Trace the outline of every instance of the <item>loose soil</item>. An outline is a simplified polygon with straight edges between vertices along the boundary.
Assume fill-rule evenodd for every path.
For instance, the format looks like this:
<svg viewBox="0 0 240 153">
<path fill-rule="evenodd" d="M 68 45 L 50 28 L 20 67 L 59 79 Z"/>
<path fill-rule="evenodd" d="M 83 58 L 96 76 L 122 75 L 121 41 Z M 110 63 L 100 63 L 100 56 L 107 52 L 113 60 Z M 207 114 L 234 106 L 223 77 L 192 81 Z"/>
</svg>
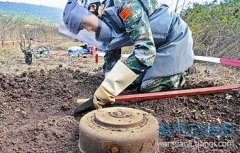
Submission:
<svg viewBox="0 0 240 153">
<path fill-rule="evenodd" d="M 81 117 L 73 118 L 72 114 L 77 105 L 75 101 L 79 98 L 84 98 L 91 97 L 103 79 L 98 67 L 90 68 L 86 63 L 93 64 L 93 59 L 88 60 L 84 59 L 62 63 L 59 61 L 55 63 L 53 59 L 38 61 L 39 67 L 35 65 L 31 66 L 24 65 L 23 59 L 19 59 L 7 70 L 6 60 L 0 63 L 0 67 L 5 68 L 1 70 L 0 79 L 0 152 L 6 153 L 21 152 L 45 152 L 72 153 L 79 152 L 77 145 L 78 141 L 78 124 Z M 239 126 L 240 128 L 240 92 L 237 90 L 218 94 L 203 95 L 199 96 L 170 98 L 159 100 L 114 104 L 114 106 L 120 106 L 136 108 L 147 111 L 156 117 L 160 123 L 187 123 L 185 124 L 195 123 L 199 124 L 206 123 L 214 123 L 218 124 L 225 123 L 232 123 L 236 129 L 236 133 L 240 135 Z M 214 65 L 209 66 L 202 63 L 195 63 L 198 72 L 188 77 L 184 88 L 208 87 L 213 86 L 239 83 L 239 69 Z M 161 147 L 160 152 L 170 153 L 181 152 L 240 152 L 240 142 L 239 138 L 234 138 L 234 147 L 213 147 L 215 148 L 193 147 L 189 148 L 183 147 Z M 209 137 L 205 137 L 201 139 L 187 137 L 179 133 L 173 133 L 174 137 L 170 138 L 161 138 L 161 142 L 168 142 L 177 141 L 186 142 L 192 140 L 199 142 L 209 142 L 230 141 L 225 138 Z M 137 91 L 126 91 L 122 94 L 133 93 Z M 59 57 L 63 58 L 63 56 L 58 55 L 56 50 L 55 58 Z M 47 62 L 49 66 L 43 67 Z"/>
</svg>

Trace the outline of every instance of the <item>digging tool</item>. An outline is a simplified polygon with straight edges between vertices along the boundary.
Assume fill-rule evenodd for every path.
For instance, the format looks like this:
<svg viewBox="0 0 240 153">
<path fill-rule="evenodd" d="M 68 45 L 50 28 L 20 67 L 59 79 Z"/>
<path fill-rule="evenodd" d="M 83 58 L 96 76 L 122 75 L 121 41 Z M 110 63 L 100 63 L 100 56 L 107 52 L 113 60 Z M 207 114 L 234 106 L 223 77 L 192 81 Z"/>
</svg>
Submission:
<svg viewBox="0 0 240 153">
<path fill-rule="evenodd" d="M 229 85 L 225 86 L 220 86 L 214 87 L 200 88 L 183 90 L 179 90 L 163 92 L 148 93 L 129 95 L 125 95 L 117 96 L 116 98 L 116 102 L 136 101 L 151 100 L 157 99 L 170 98 L 186 96 L 191 96 L 208 94 L 219 93 L 232 90 L 240 89 L 240 85 Z"/>
<path fill-rule="evenodd" d="M 209 62 L 222 64 L 231 66 L 240 67 L 240 60 L 236 59 L 223 58 L 219 58 L 204 56 L 194 56 L 194 60 L 203 61 Z M 131 55 L 129 54 L 124 54 L 120 55 L 124 58 L 126 58 Z M 98 56 L 103 56 L 106 54 L 102 52 L 100 52 L 99 51 Z"/>
<path fill-rule="evenodd" d="M 136 101 L 153 100 L 167 98 L 179 97 L 186 96 L 191 96 L 208 94 L 219 93 L 232 90 L 239 89 L 240 89 L 240 85 L 229 85 L 225 86 L 220 86 L 214 87 L 200 88 L 183 90 L 179 90 L 163 92 L 147 93 L 140 94 L 126 95 L 115 96 L 115 101 L 118 103 L 132 101 Z M 93 102 L 92 98 L 90 99 L 83 99 L 77 102 L 81 104 L 76 108 L 74 112 L 74 116 L 78 116 L 77 115 L 94 109 Z"/>
<path fill-rule="evenodd" d="M 82 113 L 93 110 L 95 109 L 93 103 L 93 98 L 89 98 L 91 99 L 81 99 L 76 102 L 81 104 L 75 109 L 75 110 L 73 115 L 76 116 L 81 113 Z"/>
</svg>

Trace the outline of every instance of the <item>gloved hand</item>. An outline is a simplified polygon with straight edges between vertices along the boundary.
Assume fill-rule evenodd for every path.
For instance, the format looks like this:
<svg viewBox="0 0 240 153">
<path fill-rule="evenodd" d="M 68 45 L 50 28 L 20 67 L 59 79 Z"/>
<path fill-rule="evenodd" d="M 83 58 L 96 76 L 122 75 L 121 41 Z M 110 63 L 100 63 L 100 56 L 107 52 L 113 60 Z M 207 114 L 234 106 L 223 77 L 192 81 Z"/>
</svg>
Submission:
<svg viewBox="0 0 240 153">
<path fill-rule="evenodd" d="M 119 94 L 133 82 L 138 76 L 137 74 L 136 74 L 130 69 L 122 62 L 119 60 L 112 69 L 106 76 L 104 80 L 97 90 L 95 92 L 93 98 L 85 103 L 81 104 L 75 111 L 75 114 L 78 114 L 84 112 L 84 108 L 86 111 L 86 106 L 90 106 L 87 108 L 93 108 L 93 107 L 97 109 L 101 108 L 107 105 L 115 102 L 115 97 Z"/>
</svg>

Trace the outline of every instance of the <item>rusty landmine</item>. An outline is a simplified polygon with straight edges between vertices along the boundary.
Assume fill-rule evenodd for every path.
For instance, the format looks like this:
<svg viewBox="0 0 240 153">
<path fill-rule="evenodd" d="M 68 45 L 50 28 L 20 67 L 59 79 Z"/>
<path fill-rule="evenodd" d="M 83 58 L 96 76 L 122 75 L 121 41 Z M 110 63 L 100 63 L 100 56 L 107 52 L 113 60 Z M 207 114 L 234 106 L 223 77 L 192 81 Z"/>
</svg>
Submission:
<svg viewBox="0 0 240 153">
<path fill-rule="evenodd" d="M 110 108 L 105 108 L 100 110 L 96 110 L 89 113 L 82 117 L 80 121 L 79 128 L 79 146 L 81 151 L 85 153 L 96 153 L 94 152 L 102 153 L 106 152 L 115 153 L 147 153 L 145 152 L 158 153 L 158 123 L 157 119 L 150 114 L 140 110 L 130 108 L 122 107 L 112 107 Z"/>
<path fill-rule="evenodd" d="M 79 152 L 78 146 L 79 134 L 79 122 L 80 118 L 74 118 L 72 114 L 77 105 L 75 102 L 77 98 L 82 98 L 91 97 L 94 92 L 101 82 L 103 78 L 99 74 L 91 75 L 75 70 L 59 67 L 59 68 L 47 71 L 43 70 L 39 71 L 31 71 L 25 72 L 18 76 L 0 74 L 0 152 L 6 153 L 19 152 L 52 152 L 50 153 L 59 152 L 70 152 L 75 153 Z M 121 106 L 143 110 L 151 114 L 158 119 L 160 124 L 167 123 L 214 123 L 219 124 L 227 122 L 233 124 L 236 130 L 239 135 L 240 119 L 240 95 L 239 91 L 232 91 L 219 94 L 215 94 L 187 97 L 181 97 L 158 100 L 139 102 L 115 104 L 114 107 Z M 239 152 L 240 148 L 239 143 L 239 139 L 234 138 L 235 143 L 233 147 L 216 147 L 212 148 L 198 147 L 194 146 L 190 148 L 176 147 L 167 146 L 159 148 L 161 152 L 169 153 L 170 152 L 195 152 L 199 151 L 206 152 Z M 165 142 L 179 141 L 186 142 L 191 140 L 209 142 L 229 141 L 227 138 L 205 137 L 201 139 L 195 139 L 190 137 L 186 137 L 182 134 L 178 133 L 174 133 L 172 138 L 161 138 L 160 141 Z M 186 88 L 195 88 L 197 87 L 216 86 L 216 84 L 209 82 L 200 82 L 196 84 L 187 82 Z M 118 151 L 118 146 L 113 145 L 112 150 Z M 123 93 L 135 93 L 135 91 L 126 91 Z"/>
</svg>

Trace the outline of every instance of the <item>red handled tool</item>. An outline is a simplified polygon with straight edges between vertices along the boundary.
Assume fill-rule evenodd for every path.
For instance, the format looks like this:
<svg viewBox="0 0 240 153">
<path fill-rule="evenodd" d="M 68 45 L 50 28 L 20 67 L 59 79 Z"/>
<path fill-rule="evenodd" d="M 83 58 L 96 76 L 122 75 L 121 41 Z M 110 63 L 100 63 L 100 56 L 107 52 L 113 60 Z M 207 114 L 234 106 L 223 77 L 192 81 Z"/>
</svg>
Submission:
<svg viewBox="0 0 240 153">
<path fill-rule="evenodd" d="M 219 93 L 227 91 L 236 89 L 240 89 L 240 85 L 230 85 L 226 86 L 219 86 L 215 87 L 199 88 L 194 89 L 178 90 L 162 92 L 148 93 L 138 94 L 126 95 L 122 95 L 118 96 L 115 98 L 116 102 L 120 102 L 135 101 L 151 100 L 158 99 L 169 98 L 186 96 L 190 96 L 208 94 Z"/>
</svg>

